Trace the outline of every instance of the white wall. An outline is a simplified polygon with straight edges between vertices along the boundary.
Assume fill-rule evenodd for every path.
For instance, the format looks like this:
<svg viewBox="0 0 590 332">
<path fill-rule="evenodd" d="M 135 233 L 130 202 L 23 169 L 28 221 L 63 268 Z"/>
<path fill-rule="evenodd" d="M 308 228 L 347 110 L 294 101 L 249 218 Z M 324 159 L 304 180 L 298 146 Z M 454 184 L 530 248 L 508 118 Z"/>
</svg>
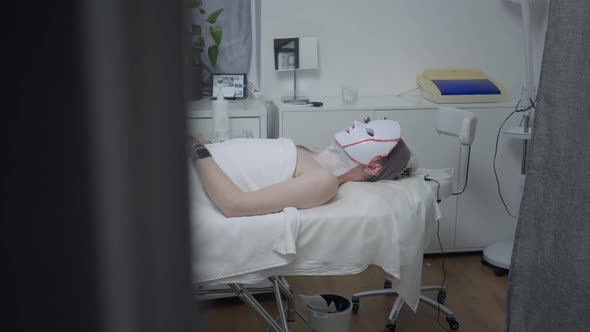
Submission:
<svg viewBox="0 0 590 332">
<path fill-rule="evenodd" d="M 521 83 L 524 76 L 523 39 L 520 6 L 505 0 L 261 0 L 260 29 L 260 58 L 261 88 L 266 95 L 276 97 L 292 93 L 292 72 L 274 72 L 272 40 L 276 37 L 313 36 L 318 37 L 320 69 L 298 72 L 298 92 L 310 96 L 338 96 L 343 85 L 357 87 L 360 95 L 398 94 L 416 87 L 415 76 L 425 68 L 459 68 L 474 67 L 482 69 L 505 86 L 515 96 L 519 96 Z M 548 0 L 533 0 L 536 56 L 540 60 Z M 541 61 L 536 61 L 534 66 L 539 67 Z"/>
</svg>

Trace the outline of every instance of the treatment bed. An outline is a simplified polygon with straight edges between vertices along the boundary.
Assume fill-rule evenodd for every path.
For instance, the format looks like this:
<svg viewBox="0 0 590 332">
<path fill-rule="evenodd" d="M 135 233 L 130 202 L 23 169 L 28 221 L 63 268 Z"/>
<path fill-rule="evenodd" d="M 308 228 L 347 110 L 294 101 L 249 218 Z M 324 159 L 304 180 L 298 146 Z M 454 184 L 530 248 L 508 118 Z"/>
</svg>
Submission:
<svg viewBox="0 0 590 332">
<path fill-rule="evenodd" d="M 310 209 L 298 210 L 289 207 L 280 213 L 254 217 L 224 218 L 204 192 L 192 167 L 190 174 L 191 181 L 194 254 L 195 295 L 207 294 L 206 286 L 228 285 L 227 290 L 218 290 L 213 292 L 234 292 L 253 308 L 266 322 L 273 331 L 287 331 L 287 321 L 293 321 L 295 312 L 293 297 L 283 276 L 306 275 L 347 275 L 361 272 L 369 265 L 378 265 L 393 277 L 392 287 L 399 296 L 399 301 L 403 301 L 416 311 L 421 294 L 421 278 L 423 251 L 441 214 L 436 199 L 436 191 L 421 177 L 416 176 L 397 181 L 382 181 L 374 183 L 347 183 L 341 186 L 336 197 L 326 205 Z M 281 316 L 277 321 L 268 314 L 250 293 L 247 287 L 265 279 L 270 280 L 272 287 L 263 290 L 275 292 Z M 284 311 L 280 293 L 288 299 L 289 308 Z"/>
<path fill-rule="evenodd" d="M 461 191 L 453 192 L 452 174 L 435 174 L 428 170 L 403 180 L 368 183 L 349 182 L 342 185 L 337 194 L 329 203 L 319 207 L 303 210 L 288 208 L 280 213 L 261 216 L 225 219 L 203 191 L 194 169 L 190 166 L 194 254 L 194 278 L 197 296 L 206 291 L 198 287 L 224 284 L 256 311 L 274 332 L 289 332 L 288 323 L 295 319 L 294 298 L 283 276 L 306 275 L 343 275 L 359 273 L 369 265 L 378 265 L 392 277 L 388 278 L 389 288 L 353 294 L 353 312 L 358 311 L 360 297 L 377 295 L 398 295 L 391 311 L 385 331 L 394 332 L 397 317 L 404 303 L 416 312 L 419 301 L 437 308 L 444 313 L 451 329 L 456 330 L 460 327 L 452 311 L 442 304 L 446 296 L 444 286 L 421 286 L 422 261 L 424 249 L 432 237 L 441 216 L 438 204 L 442 199 L 463 193 L 467 185 L 471 145 L 474 139 L 477 120 L 471 112 L 446 107 L 438 109 L 437 133 L 456 137 L 462 147 L 468 147 L 464 187 Z M 219 155 L 216 160 L 228 175 L 242 172 L 242 165 L 235 166 L 235 161 L 248 159 L 256 174 L 266 181 L 268 169 L 255 164 L 260 161 L 249 151 L 238 151 Z M 275 294 L 280 316 L 276 321 L 256 300 L 246 286 L 268 278 L 272 285 L 269 289 Z M 275 176 L 293 175 L 295 153 L 291 152 L 272 169 Z M 436 301 L 420 293 L 429 290 L 439 290 Z M 288 309 L 284 310 L 281 294 L 287 299 Z M 260 144 L 258 150 L 268 152 L 265 144 Z M 270 153 L 283 153 L 290 149 L 279 149 Z M 242 183 L 242 188 L 248 187 L 246 183 Z"/>
</svg>

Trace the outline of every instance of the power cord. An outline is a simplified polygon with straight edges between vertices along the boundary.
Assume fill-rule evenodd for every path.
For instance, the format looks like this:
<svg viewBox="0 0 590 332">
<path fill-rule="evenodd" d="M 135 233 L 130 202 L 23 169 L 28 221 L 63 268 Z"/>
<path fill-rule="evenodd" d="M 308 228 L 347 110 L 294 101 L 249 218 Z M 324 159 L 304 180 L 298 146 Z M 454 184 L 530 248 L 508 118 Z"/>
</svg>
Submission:
<svg viewBox="0 0 590 332">
<path fill-rule="evenodd" d="M 500 127 L 498 130 L 497 136 L 495 144 L 495 148 L 493 162 L 493 169 L 497 186 L 497 191 L 501 200 L 502 203 L 506 211 L 512 218 L 516 218 L 516 216 L 511 213 L 503 197 L 499 180 L 498 173 L 497 175 L 496 163 L 498 147 L 500 132 L 504 125 L 507 121 L 509 119 L 518 111 L 514 110 L 505 118 Z"/>
<path fill-rule="evenodd" d="M 414 91 L 420 89 L 420 87 L 416 87 L 414 88 L 413 88 L 409 90 L 407 90 L 403 92 L 397 93 L 396 96 L 401 96 Z"/>
<path fill-rule="evenodd" d="M 451 194 L 453 195 L 459 195 L 463 193 L 466 190 L 468 182 L 470 165 L 471 146 L 471 143 L 468 148 L 468 157 L 465 182 L 463 189 L 461 191 L 454 193 Z"/>
<path fill-rule="evenodd" d="M 310 327 L 310 326 L 307 320 L 295 309 L 296 314 L 298 315 L 300 319 L 302 319 L 305 324 L 309 329 Z"/>
<path fill-rule="evenodd" d="M 440 222 L 437 222 L 437 237 L 441 254 L 443 259 L 442 264 L 443 279 L 440 288 L 442 292 L 446 278 L 446 269 L 445 265 L 446 257 L 442 244 L 440 237 Z M 423 177 L 425 181 L 434 181 L 437 185 L 437 194 L 436 199 L 439 204 L 440 202 L 440 183 L 436 180 L 429 177 L 429 173 Z M 451 332 L 440 322 L 440 305 L 436 307 L 438 308 L 437 317 L 437 323 L 443 330 Z"/>
<path fill-rule="evenodd" d="M 517 216 L 513 215 L 510 211 L 506 203 L 502 194 L 498 175 L 496 167 L 496 163 L 498 148 L 499 139 L 501 131 L 506 122 L 516 113 L 525 112 L 535 108 L 536 106 L 533 100 L 529 97 L 530 105 L 523 109 L 519 109 L 520 99 L 516 106 L 514 110 L 506 117 L 500 126 L 498 130 L 495 144 L 495 148 L 493 162 L 493 169 L 497 186 L 497 191 L 504 207 L 507 213 L 513 218 L 517 218 Z"/>
<path fill-rule="evenodd" d="M 442 265 L 443 279 L 441 283 L 441 292 L 442 290 L 447 277 L 446 273 L 446 269 L 445 265 L 446 257 L 442 244 L 440 237 L 440 222 L 438 222 L 437 225 L 437 237 L 442 255 L 443 261 L 442 260 Z M 450 330 L 445 327 L 440 321 L 440 312 L 441 314 L 440 306 L 440 302 L 437 308 L 437 322 L 440 327 L 444 330 L 450 332 Z M 436 180 L 432 180 L 435 181 L 436 183 Z"/>
<path fill-rule="evenodd" d="M 439 182 L 436 180 L 429 177 L 430 174 L 428 174 L 424 176 L 424 180 L 427 181 L 432 181 L 436 183 L 437 185 L 437 194 L 436 199 L 437 203 L 440 203 L 441 199 L 440 198 L 440 182 Z"/>
</svg>

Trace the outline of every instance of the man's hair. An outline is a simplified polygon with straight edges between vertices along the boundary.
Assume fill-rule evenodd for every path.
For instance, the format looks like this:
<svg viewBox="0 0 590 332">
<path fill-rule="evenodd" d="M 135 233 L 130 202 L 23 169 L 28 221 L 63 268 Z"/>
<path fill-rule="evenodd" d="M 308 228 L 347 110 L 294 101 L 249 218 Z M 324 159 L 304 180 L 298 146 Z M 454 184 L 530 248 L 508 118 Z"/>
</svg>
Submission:
<svg viewBox="0 0 590 332">
<path fill-rule="evenodd" d="M 417 167 L 417 163 L 410 150 L 401 138 L 397 145 L 392 150 L 387 157 L 382 159 L 382 171 L 377 175 L 370 177 L 367 181 L 396 180 L 413 175 Z"/>
</svg>

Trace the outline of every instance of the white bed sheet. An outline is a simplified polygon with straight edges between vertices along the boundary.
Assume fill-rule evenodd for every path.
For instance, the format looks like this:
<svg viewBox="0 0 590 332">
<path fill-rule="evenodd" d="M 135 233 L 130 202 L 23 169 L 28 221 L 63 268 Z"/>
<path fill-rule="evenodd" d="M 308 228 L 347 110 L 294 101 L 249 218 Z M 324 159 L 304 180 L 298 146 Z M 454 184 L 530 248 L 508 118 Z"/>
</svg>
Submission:
<svg viewBox="0 0 590 332">
<path fill-rule="evenodd" d="M 258 282 L 272 275 L 343 275 L 359 273 L 371 264 L 381 266 L 386 272 L 395 277 L 393 286 L 412 309 L 416 310 L 420 293 L 423 252 L 436 221 L 440 218 L 440 211 L 432 189 L 420 178 L 415 177 L 399 181 L 383 181 L 376 183 L 349 183 L 342 185 L 337 195 L 330 203 L 316 208 L 299 211 L 299 220 L 298 231 L 295 237 L 295 253 L 282 257 L 268 248 L 268 256 L 277 262 L 271 267 L 256 270 L 207 280 L 203 285 L 212 285 L 228 283 L 238 283 L 249 284 Z M 262 239 L 267 238 L 259 233 L 241 234 L 252 239 L 259 235 Z M 248 223 L 240 222 L 241 232 L 248 232 Z M 265 223 L 268 232 L 272 233 L 273 223 Z M 260 227 L 252 224 L 253 230 L 260 232 Z M 280 217 L 275 228 L 286 227 L 280 224 Z M 216 252 L 222 255 L 225 250 L 217 248 Z M 223 264 L 224 257 L 219 257 L 219 263 Z M 227 248 L 227 250 L 238 250 L 238 248 Z M 235 271 L 241 271 L 237 265 Z"/>
</svg>

